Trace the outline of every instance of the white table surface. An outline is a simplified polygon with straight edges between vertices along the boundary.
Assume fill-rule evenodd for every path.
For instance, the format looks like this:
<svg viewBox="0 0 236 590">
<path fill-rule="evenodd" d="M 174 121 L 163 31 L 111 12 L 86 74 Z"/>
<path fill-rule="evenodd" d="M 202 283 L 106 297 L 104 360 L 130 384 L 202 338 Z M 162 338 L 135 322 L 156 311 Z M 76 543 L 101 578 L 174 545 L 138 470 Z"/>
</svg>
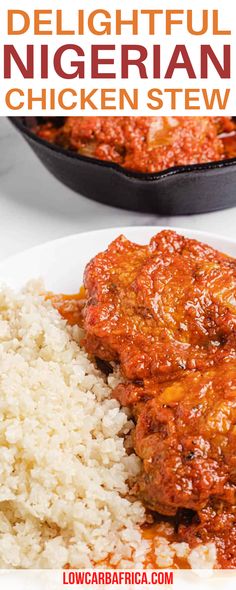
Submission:
<svg viewBox="0 0 236 590">
<path fill-rule="evenodd" d="M 135 213 L 117 209 L 96 203 L 76 194 L 59 183 L 41 164 L 22 138 L 5 118 L 0 118 L 0 260 L 25 249 L 52 239 L 79 232 L 108 227 L 131 225 L 164 225 L 172 227 L 179 227 L 210 231 L 225 236 L 235 238 L 236 234 L 236 208 L 218 212 L 191 216 L 165 217 Z"/>
</svg>

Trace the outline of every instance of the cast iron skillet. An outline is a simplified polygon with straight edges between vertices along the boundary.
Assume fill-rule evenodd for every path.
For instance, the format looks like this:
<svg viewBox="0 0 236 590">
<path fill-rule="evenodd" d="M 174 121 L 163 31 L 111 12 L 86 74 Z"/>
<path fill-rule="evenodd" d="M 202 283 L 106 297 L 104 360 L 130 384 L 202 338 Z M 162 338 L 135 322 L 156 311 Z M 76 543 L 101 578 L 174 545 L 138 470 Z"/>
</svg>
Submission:
<svg viewBox="0 0 236 590">
<path fill-rule="evenodd" d="M 172 215 L 194 214 L 224 209 L 236 205 L 236 158 L 211 163 L 174 167 L 161 172 L 148 174 L 138 173 L 121 168 L 119 165 L 82 156 L 49 143 L 36 136 L 31 130 L 35 125 L 35 118 L 29 117 L 12 117 L 11 122 L 21 133 L 47 169 L 60 181 L 75 191 L 89 198 L 112 206 L 146 213 L 159 214 L 167 216 Z M 55 119 L 60 125 L 60 118 Z"/>
</svg>

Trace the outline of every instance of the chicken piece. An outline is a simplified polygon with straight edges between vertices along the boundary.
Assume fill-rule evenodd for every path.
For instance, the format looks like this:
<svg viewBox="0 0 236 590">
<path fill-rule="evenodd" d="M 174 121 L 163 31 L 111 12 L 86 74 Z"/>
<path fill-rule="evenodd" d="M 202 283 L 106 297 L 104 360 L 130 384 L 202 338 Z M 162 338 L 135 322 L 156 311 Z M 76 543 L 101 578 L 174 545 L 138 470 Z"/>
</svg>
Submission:
<svg viewBox="0 0 236 590">
<path fill-rule="evenodd" d="M 136 492 L 149 508 L 167 515 L 175 515 L 179 508 L 201 511 L 214 497 L 233 507 L 236 502 L 236 361 L 228 361 L 203 373 L 194 370 L 180 380 L 167 383 L 153 382 L 143 388 L 135 385 L 128 385 L 129 397 L 136 423 L 133 442 L 135 451 L 142 461 L 142 473 L 136 486 Z M 116 389 L 113 394 L 120 402 L 125 403 L 124 394 L 126 384 L 121 384 Z M 131 403 L 131 390 L 133 395 Z"/>
<path fill-rule="evenodd" d="M 107 361 L 119 361 L 123 374 L 127 379 L 138 380 L 153 377 L 163 380 L 175 377 L 186 370 L 203 369 L 214 365 L 225 358 L 236 358 L 236 261 L 197 241 L 183 237 L 172 231 L 163 231 L 156 235 L 147 246 L 141 246 L 133 243 L 121 236 L 110 245 L 106 251 L 96 256 L 88 265 L 85 271 L 84 281 L 86 290 L 86 303 L 83 314 L 86 337 L 85 345 L 89 353 Z"/>
</svg>

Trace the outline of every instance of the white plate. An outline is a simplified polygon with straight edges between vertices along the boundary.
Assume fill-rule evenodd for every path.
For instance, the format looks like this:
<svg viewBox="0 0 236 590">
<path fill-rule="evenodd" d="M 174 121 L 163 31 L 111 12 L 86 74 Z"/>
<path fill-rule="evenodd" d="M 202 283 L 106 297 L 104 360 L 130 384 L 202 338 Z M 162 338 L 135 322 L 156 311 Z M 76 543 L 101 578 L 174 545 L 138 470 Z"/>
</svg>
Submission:
<svg viewBox="0 0 236 590">
<path fill-rule="evenodd" d="M 78 234 L 49 242 L 21 253 L 0 263 L 0 280 L 13 288 L 18 289 L 31 279 L 40 277 L 44 280 L 46 289 L 56 292 L 75 293 L 82 283 L 84 269 L 87 262 L 95 255 L 106 248 L 110 242 L 122 233 L 131 240 L 138 243 L 147 243 L 152 236 L 163 229 L 171 229 L 155 226 L 143 226 L 139 227 L 132 227 L 114 228 Z M 189 237 L 197 239 L 210 245 L 225 253 L 236 257 L 236 242 L 210 233 L 174 228 L 179 233 Z"/>
</svg>

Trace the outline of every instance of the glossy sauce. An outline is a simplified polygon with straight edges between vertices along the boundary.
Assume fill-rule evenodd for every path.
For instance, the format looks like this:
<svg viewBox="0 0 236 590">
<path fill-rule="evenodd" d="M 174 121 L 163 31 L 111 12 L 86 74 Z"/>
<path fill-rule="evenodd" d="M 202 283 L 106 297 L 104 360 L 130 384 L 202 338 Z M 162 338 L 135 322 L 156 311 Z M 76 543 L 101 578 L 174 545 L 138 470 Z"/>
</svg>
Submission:
<svg viewBox="0 0 236 590">
<path fill-rule="evenodd" d="M 84 287 L 81 287 L 79 293 L 71 295 L 62 294 L 56 295 L 53 293 L 47 293 L 45 298 L 51 300 L 54 307 L 58 310 L 61 315 L 71 326 L 76 325 L 81 326 L 82 322 L 82 312 L 83 304 L 85 296 L 85 292 Z"/>
<path fill-rule="evenodd" d="M 174 532 L 174 525 L 167 525 L 162 526 L 160 522 L 156 522 L 156 523 L 148 525 L 148 524 L 142 527 L 142 531 L 143 539 L 149 541 L 151 546 L 150 552 L 148 554 L 146 562 L 145 567 L 151 567 L 156 570 L 157 566 L 155 551 L 155 548 L 158 544 L 158 538 L 163 537 L 170 543 L 179 543 L 180 541 L 178 534 Z M 172 569 L 190 569 L 190 564 L 186 558 L 180 558 L 175 555 L 173 561 Z"/>
</svg>

